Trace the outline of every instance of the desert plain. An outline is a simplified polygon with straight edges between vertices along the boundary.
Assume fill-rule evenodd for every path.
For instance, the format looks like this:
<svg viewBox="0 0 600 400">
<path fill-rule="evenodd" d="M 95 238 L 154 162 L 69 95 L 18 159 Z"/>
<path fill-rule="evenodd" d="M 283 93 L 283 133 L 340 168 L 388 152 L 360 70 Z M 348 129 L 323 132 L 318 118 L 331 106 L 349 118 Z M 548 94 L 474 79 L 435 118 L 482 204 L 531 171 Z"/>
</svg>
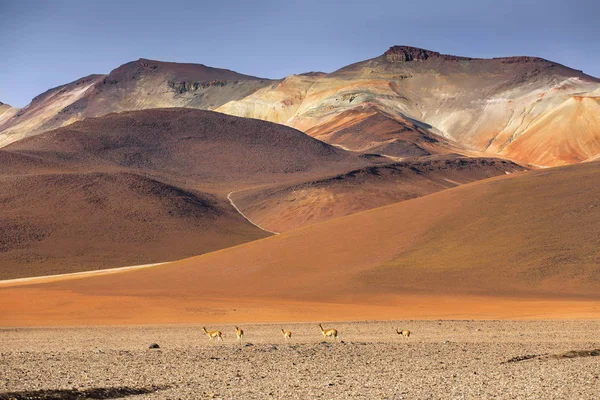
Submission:
<svg viewBox="0 0 600 400">
<path fill-rule="evenodd" d="M 70 399 L 93 398 L 170 399 L 350 399 L 597 399 L 600 392 L 600 324 L 599 320 L 527 321 L 505 320 L 406 320 L 398 321 L 324 322 L 324 328 L 335 327 L 339 332 L 338 340 L 324 339 L 315 323 L 243 324 L 245 335 L 242 344 L 238 343 L 233 324 L 213 324 L 207 328 L 223 331 L 223 343 L 211 341 L 203 334 L 201 325 L 158 325 L 61 328 L 5 328 L 0 331 L 0 399 Z M 400 337 L 394 332 L 397 327 L 412 330 L 409 338 Z M 280 331 L 282 327 L 294 334 L 288 343 Z M 156 350 L 148 348 L 153 343 L 160 345 Z"/>
</svg>

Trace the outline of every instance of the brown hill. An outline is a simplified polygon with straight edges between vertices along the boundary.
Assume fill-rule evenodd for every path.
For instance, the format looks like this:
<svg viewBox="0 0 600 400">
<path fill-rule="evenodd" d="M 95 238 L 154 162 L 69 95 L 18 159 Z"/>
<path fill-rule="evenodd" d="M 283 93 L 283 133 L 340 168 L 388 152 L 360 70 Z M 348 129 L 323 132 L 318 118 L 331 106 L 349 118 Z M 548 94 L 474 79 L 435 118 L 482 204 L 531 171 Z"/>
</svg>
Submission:
<svg viewBox="0 0 600 400">
<path fill-rule="evenodd" d="M 100 118 L 93 118 L 17 142 L 0 150 L 0 179 L 3 189 L 0 195 L 0 252 L 0 278 L 31 276 L 174 260 L 264 237 L 269 234 L 252 225 L 228 202 L 225 193 L 260 184 L 313 178 L 332 171 L 342 171 L 366 165 L 369 161 L 311 138 L 296 130 L 267 122 L 240 118 L 207 111 L 188 109 L 158 109 L 106 115 Z"/>
<path fill-rule="evenodd" d="M 501 175 L 524 171 L 523 167 L 506 160 L 483 158 L 469 158 L 452 155 L 421 157 L 383 165 L 369 166 L 321 179 L 290 185 L 280 185 L 273 187 L 249 190 L 234 195 L 236 205 L 254 222 L 267 229 L 277 232 L 285 232 L 296 228 L 422 196 L 463 184 Z"/>
<path fill-rule="evenodd" d="M 473 183 L 419 198 L 336 219 L 251 243 L 162 266 L 125 273 L 71 280 L 57 280 L 31 286 L 6 286 L 0 290 L 0 311 L 5 325 L 32 324 L 78 324 L 82 323 L 283 320 L 297 319 L 312 320 L 329 317 L 353 319 L 414 317 L 431 318 L 458 314 L 477 318 L 485 315 L 565 317 L 565 310 L 582 315 L 599 305 L 600 209 L 600 188 L 595 182 L 600 170 L 600 162 L 591 162 L 568 167 L 525 173 Z"/>
<path fill-rule="evenodd" d="M 90 118 L 63 128 L 17 142 L 4 149 L 23 154 L 44 154 L 47 160 L 68 160 L 69 165 L 77 168 L 84 165 L 88 167 L 121 167 L 170 177 L 192 179 L 196 182 L 219 184 L 226 182 L 237 184 L 255 184 L 261 182 L 279 181 L 289 175 L 304 173 L 311 174 L 317 171 L 328 171 L 347 168 L 368 163 L 355 155 L 313 139 L 296 130 L 267 122 L 230 116 L 213 112 L 191 109 L 154 109 L 108 115 L 100 118 Z"/>
<path fill-rule="evenodd" d="M 64 273 L 175 260 L 265 237 L 269 235 L 250 224 L 225 201 L 213 195 L 170 185 L 161 181 L 125 172 L 91 172 L 20 176 L 1 176 L 0 216 L 0 277 L 6 279 L 49 274 Z"/>
<path fill-rule="evenodd" d="M 92 75 L 50 90 L 33 99 L 31 103 L 12 118 L 0 123 L 0 146 L 5 146 L 24 137 L 29 136 L 70 124 L 83 118 L 100 116 L 113 112 L 169 107 L 188 107 L 212 110 L 231 100 L 238 100 L 271 83 L 271 81 L 241 74 L 228 70 L 209 67 L 199 64 L 170 63 L 144 59 L 140 59 L 120 66 L 107 75 Z"/>
<path fill-rule="evenodd" d="M 0 213 L 7 216 L 1 223 L 6 234 L 0 241 L 5 250 L 0 253 L 4 267 L 0 272 L 0 277 L 21 277 L 172 260 L 202 253 L 262 237 L 267 234 L 243 219 L 229 202 L 228 193 L 244 212 L 248 211 L 253 222 L 269 230 L 281 231 L 441 190 L 458 184 L 522 169 L 514 164 L 495 160 L 464 160 L 445 156 L 433 161 L 415 161 L 388 166 L 392 161 L 385 157 L 361 156 L 326 144 L 290 128 L 262 121 L 240 118 L 208 111 L 189 109 L 157 109 L 121 113 L 92 118 L 16 142 L 0 150 L 0 179 L 6 182 Z M 137 193 L 135 179 L 169 187 L 181 191 L 183 197 L 199 196 L 221 212 L 201 223 L 199 216 L 193 228 L 178 216 L 176 201 L 160 202 L 160 189 Z M 89 202 L 86 192 L 91 184 L 103 187 L 98 202 Z M 163 224 L 165 235 L 145 236 L 139 232 L 152 232 Z M 183 236 L 188 238 L 175 246 L 165 238 Z M 191 202 L 199 207 L 195 214 L 202 216 L 205 211 L 197 200 Z M 77 245 L 69 245 L 76 231 Z M 260 191 L 245 191 L 258 187 L 270 187 Z M 296 203 L 289 202 L 290 196 L 300 197 Z M 126 173 L 127 179 L 112 179 Z M 377 196 L 365 196 L 368 190 Z"/>
</svg>

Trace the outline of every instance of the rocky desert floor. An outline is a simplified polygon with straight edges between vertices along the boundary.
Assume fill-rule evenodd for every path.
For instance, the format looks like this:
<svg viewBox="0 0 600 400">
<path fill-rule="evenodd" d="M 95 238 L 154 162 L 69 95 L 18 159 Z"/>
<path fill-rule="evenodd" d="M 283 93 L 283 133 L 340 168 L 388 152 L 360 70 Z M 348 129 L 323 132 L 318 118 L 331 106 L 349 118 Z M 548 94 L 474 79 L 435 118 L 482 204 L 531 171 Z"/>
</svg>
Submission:
<svg viewBox="0 0 600 400">
<path fill-rule="evenodd" d="M 325 328 L 333 327 L 339 330 L 338 342 L 324 340 L 316 323 L 245 325 L 244 345 L 237 344 L 233 325 L 208 326 L 223 331 L 224 343 L 209 341 L 198 326 L 139 326 L 60 328 L 13 328 L 0 330 L 0 399 L 82 399 L 86 398 L 193 399 L 211 398 L 224 399 L 341 399 L 352 398 L 377 399 L 600 399 L 600 349 L 600 321 L 444 321 L 407 321 L 324 323 Z M 281 327 L 293 332 L 293 341 L 286 343 L 280 331 Z M 395 334 L 395 327 L 412 330 L 408 339 Z M 159 344 L 159 349 L 149 349 L 152 343 Z"/>
</svg>

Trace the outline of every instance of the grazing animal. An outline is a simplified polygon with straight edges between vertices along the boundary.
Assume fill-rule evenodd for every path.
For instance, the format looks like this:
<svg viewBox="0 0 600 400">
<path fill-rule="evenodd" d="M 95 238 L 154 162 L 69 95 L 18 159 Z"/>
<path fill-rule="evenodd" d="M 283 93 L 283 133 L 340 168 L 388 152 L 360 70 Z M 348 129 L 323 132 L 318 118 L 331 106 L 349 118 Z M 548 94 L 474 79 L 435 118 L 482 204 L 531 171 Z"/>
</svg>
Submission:
<svg viewBox="0 0 600 400">
<path fill-rule="evenodd" d="M 411 333 L 409 330 L 400 330 L 397 328 L 396 327 L 396 332 L 398 335 L 402 335 L 404 337 L 408 339 Z"/>
<path fill-rule="evenodd" d="M 243 339 L 244 331 L 236 326 L 235 328 L 236 330 L 236 335 L 239 342 L 242 343 L 243 341 Z"/>
<path fill-rule="evenodd" d="M 203 329 L 204 333 L 208 336 L 209 340 L 213 340 L 215 338 L 220 341 L 222 342 L 223 340 L 221 331 L 216 330 L 214 331 L 208 331 L 204 326 Z"/>
<path fill-rule="evenodd" d="M 292 336 L 292 332 L 290 331 L 285 331 L 282 327 L 281 331 L 283 336 L 285 340 L 291 340 Z"/>
<path fill-rule="evenodd" d="M 321 324 L 318 325 L 321 330 L 322 334 L 325 338 L 330 337 L 331 337 L 335 340 L 337 340 L 338 332 L 336 329 L 326 329 L 328 330 L 323 329 L 323 328 Z"/>
</svg>

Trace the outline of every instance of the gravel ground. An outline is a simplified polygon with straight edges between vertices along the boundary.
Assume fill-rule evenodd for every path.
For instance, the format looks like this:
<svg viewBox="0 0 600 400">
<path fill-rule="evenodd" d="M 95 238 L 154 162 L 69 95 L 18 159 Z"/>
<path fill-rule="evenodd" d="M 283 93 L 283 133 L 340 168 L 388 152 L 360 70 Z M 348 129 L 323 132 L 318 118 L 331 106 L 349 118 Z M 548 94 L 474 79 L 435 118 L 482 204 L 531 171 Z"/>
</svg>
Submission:
<svg viewBox="0 0 600 400">
<path fill-rule="evenodd" d="M 401 321 L 382 322 L 325 323 L 324 328 L 335 327 L 341 332 L 338 343 L 325 342 L 316 324 L 285 324 L 284 328 L 293 332 L 293 342 L 285 343 L 279 325 L 246 325 L 243 346 L 236 343 L 234 326 L 211 326 L 206 328 L 223 330 L 224 343 L 210 342 L 198 326 L 161 326 L 0 329 L 0 399 L 17 398 L 49 398 L 58 399 L 127 397 L 133 399 L 194 399 L 211 398 L 234 399 L 341 399 L 352 398 L 377 399 L 600 399 L 600 357 L 592 356 L 600 353 L 565 353 L 569 351 L 600 349 L 600 321 Z M 402 338 L 394 332 L 393 326 L 413 331 L 409 339 Z M 151 343 L 159 343 L 160 349 L 148 349 Z M 43 391 L 25 395 L 22 391 Z M 49 390 L 62 390 L 50 396 Z M 102 396 L 90 389 L 101 389 Z"/>
</svg>

